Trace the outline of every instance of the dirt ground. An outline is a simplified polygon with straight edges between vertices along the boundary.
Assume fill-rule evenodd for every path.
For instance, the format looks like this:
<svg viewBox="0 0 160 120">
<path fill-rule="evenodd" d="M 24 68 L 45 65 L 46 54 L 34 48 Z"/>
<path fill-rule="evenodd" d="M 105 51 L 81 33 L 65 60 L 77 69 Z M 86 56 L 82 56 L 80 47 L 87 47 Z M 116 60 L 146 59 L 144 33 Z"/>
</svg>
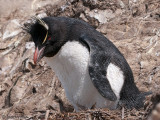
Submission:
<svg viewBox="0 0 160 120">
<path fill-rule="evenodd" d="M 160 94 L 160 0 L 51 0 L 1 0 L 0 3 L 0 78 L 0 119 L 9 120 L 51 120 L 72 120 L 70 119 L 79 120 L 118 120 L 122 119 L 129 120 L 160 120 Z M 141 91 L 152 91 L 152 95 L 146 97 L 145 106 L 139 110 L 128 110 L 124 108 L 115 110 L 101 109 L 95 109 L 76 113 L 73 108 L 69 103 L 65 96 L 64 90 L 61 86 L 61 84 L 52 71 L 42 59 L 37 66 L 33 62 L 34 44 L 31 40 L 29 35 L 24 31 L 22 29 L 23 24 L 30 24 L 30 18 L 36 15 L 40 17 L 51 16 L 66 16 L 81 19 L 92 25 L 96 29 L 101 32 L 115 44 L 123 54 L 127 60 L 133 72 L 136 84 Z"/>
</svg>

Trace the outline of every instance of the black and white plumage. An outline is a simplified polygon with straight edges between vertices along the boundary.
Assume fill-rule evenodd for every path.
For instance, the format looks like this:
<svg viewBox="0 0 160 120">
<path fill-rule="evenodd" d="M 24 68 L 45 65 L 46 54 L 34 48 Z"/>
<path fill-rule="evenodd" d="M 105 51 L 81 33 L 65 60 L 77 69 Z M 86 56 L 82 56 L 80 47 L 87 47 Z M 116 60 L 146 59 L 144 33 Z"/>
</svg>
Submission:
<svg viewBox="0 0 160 120">
<path fill-rule="evenodd" d="M 42 57 L 44 57 L 49 66 L 53 69 L 61 82 L 65 90 L 66 95 L 69 100 L 77 111 L 83 109 L 89 109 L 93 107 L 100 108 L 109 107 L 107 108 L 114 109 L 119 105 L 124 105 L 128 108 L 138 108 L 143 107 L 145 96 L 150 93 L 141 93 L 135 85 L 133 75 L 131 70 L 127 62 L 123 56 L 113 43 L 106 38 L 99 32 L 85 22 L 76 19 L 64 17 L 47 17 L 39 20 L 37 17 L 37 21 L 33 24 L 32 24 L 28 30 L 32 37 L 36 47 L 36 50 L 34 56 L 34 63 L 38 62 Z"/>
</svg>

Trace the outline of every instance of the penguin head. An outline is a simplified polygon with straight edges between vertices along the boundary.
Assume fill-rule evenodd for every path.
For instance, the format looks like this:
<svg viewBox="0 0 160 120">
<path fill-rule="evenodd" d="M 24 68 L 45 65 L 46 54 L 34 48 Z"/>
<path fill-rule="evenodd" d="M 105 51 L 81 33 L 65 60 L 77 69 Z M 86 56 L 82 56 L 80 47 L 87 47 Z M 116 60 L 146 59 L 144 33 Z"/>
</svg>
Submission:
<svg viewBox="0 0 160 120">
<path fill-rule="evenodd" d="M 35 44 L 35 46 L 34 61 L 35 64 L 41 60 L 44 56 L 47 57 L 52 57 L 58 52 L 61 47 L 65 42 L 65 29 L 64 25 L 62 28 L 62 24 L 64 23 L 61 23 L 57 20 L 53 18 L 47 17 L 42 19 L 36 18 L 36 22 L 31 25 L 30 26 L 28 30 L 28 34 L 29 32 Z"/>
</svg>

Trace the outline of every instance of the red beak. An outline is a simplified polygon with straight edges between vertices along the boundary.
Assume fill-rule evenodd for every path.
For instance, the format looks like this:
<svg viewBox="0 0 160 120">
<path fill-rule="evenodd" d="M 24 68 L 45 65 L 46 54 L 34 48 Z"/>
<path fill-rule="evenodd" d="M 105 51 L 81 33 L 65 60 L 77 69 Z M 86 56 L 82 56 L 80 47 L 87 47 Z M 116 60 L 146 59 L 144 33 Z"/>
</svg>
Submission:
<svg viewBox="0 0 160 120">
<path fill-rule="evenodd" d="M 43 56 L 43 54 L 45 47 L 44 47 L 39 50 L 37 46 L 34 54 L 34 64 L 35 64 L 41 60 Z"/>
</svg>

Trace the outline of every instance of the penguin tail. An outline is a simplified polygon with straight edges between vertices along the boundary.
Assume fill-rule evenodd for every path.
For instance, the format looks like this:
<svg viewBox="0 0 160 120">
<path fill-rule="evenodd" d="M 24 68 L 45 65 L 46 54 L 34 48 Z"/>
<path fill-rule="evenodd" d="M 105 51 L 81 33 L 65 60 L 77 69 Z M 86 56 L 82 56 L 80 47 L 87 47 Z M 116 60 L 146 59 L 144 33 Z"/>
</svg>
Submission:
<svg viewBox="0 0 160 120">
<path fill-rule="evenodd" d="M 130 109 L 134 108 L 139 109 L 143 107 L 144 107 L 144 103 L 145 97 L 153 93 L 150 91 L 149 92 L 145 92 L 137 94 L 138 95 L 131 96 L 127 98 L 120 99 L 119 104 L 119 106 L 124 107 L 128 108 L 126 109 Z"/>
</svg>

